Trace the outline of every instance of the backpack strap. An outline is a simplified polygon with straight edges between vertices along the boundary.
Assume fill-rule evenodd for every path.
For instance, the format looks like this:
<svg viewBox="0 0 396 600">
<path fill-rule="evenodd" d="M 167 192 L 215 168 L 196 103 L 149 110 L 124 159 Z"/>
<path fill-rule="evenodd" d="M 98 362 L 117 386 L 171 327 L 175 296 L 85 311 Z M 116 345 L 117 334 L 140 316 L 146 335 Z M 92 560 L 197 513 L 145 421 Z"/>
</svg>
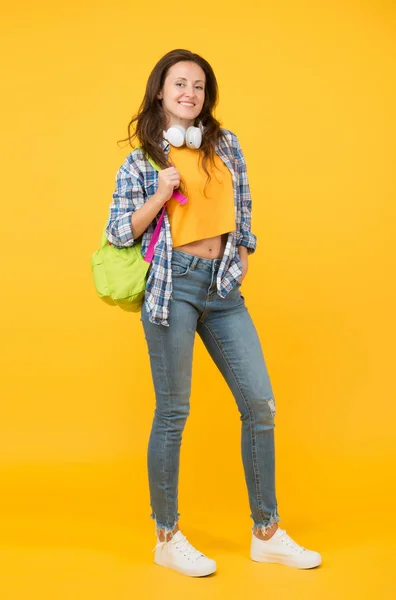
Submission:
<svg viewBox="0 0 396 600">
<path fill-rule="evenodd" d="M 154 253 L 155 246 L 159 238 L 166 207 L 166 202 L 161 212 L 160 217 L 153 234 L 150 241 L 148 248 L 144 257 L 144 260 L 149 263 L 152 261 Z"/>
</svg>

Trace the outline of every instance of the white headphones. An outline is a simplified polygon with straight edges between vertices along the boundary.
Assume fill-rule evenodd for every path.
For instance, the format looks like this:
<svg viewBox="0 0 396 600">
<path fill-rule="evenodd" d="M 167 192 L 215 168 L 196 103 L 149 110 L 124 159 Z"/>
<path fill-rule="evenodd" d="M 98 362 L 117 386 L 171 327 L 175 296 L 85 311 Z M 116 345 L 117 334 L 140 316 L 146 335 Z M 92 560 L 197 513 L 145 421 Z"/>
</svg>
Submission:
<svg viewBox="0 0 396 600">
<path fill-rule="evenodd" d="M 171 126 L 168 130 L 163 132 L 164 137 L 171 145 L 176 147 L 180 147 L 184 145 L 184 143 L 190 148 L 195 149 L 199 149 L 201 145 L 202 141 L 202 136 L 203 128 L 200 122 L 199 127 L 190 126 L 187 130 L 180 125 L 175 125 Z"/>
</svg>

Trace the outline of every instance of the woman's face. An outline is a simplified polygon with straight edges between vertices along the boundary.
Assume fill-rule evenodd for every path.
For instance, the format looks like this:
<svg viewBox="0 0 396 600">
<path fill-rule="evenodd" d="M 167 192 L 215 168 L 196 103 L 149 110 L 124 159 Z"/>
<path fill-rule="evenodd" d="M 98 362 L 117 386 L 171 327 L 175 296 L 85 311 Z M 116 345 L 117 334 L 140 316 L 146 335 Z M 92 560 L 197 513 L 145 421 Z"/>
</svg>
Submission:
<svg viewBox="0 0 396 600">
<path fill-rule="evenodd" d="M 205 95 L 205 73 L 199 65 L 193 62 L 187 61 L 182 61 L 174 65 L 168 70 L 163 87 L 157 97 L 162 100 L 162 104 L 166 114 L 168 121 L 166 128 L 168 128 L 172 125 L 179 124 L 186 128 L 194 124 L 194 120 L 198 117 L 201 112 L 204 103 Z"/>
</svg>

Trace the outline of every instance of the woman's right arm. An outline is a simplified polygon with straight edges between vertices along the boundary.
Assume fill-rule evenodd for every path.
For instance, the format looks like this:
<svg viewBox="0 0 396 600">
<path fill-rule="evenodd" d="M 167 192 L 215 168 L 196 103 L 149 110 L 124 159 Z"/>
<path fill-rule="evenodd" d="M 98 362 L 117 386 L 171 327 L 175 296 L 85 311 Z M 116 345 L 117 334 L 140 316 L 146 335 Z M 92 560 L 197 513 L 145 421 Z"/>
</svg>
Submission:
<svg viewBox="0 0 396 600">
<path fill-rule="evenodd" d="M 143 234 L 166 202 L 158 191 L 155 194 L 149 198 L 143 206 L 135 211 L 131 216 L 131 227 L 133 238 L 136 240 Z"/>
<path fill-rule="evenodd" d="M 126 247 L 133 246 L 151 223 L 163 206 L 171 197 L 174 191 L 180 184 L 180 177 L 178 171 L 173 167 L 160 171 L 158 177 L 158 189 L 145 203 L 143 187 L 143 174 L 127 159 L 117 172 L 116 179 L 116 187 L 110 209 L 110 214 L 106 230 L 107 240 L 116 247 Z"/>
</svg>

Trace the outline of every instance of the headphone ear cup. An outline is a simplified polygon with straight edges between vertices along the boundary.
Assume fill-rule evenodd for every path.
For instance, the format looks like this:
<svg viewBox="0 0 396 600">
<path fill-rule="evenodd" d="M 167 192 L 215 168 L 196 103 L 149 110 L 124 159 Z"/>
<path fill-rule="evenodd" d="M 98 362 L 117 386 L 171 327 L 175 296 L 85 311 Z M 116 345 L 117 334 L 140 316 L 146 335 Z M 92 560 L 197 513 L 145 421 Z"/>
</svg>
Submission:
<svg viewBox="0 0 396 600">
<path fill-rule="evenodd" d="M 192 126 L 187 129 L 185 136 L 186 145 L 190 148 L 197 149 L 199 149 L 201 145 L 202 141 L 202 134 L 201 129 L 197 127 Z"/>
<path fill-rule="evenodd" d="M 184 144 L 186 136 L 186 132 L 185 128 L 180 125 L 172 125 L 165 133 L 164 131 L 164 136 L 172 146 L 176 147 L 180 147 Z"/>
</svg>

